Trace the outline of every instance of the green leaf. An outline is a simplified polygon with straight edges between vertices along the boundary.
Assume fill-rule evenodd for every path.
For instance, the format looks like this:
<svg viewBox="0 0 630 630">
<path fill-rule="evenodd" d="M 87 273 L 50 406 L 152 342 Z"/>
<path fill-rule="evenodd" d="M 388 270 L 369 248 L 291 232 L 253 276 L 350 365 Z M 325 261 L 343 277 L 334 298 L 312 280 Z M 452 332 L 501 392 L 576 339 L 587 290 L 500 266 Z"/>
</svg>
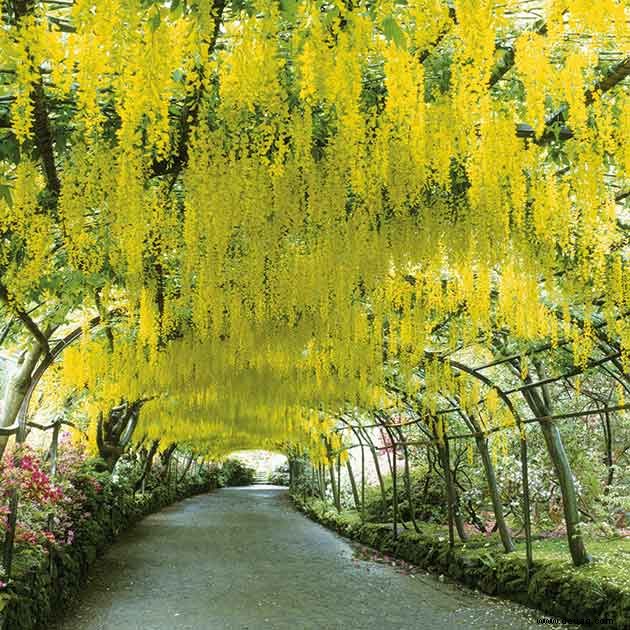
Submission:
<svg viewBox="0 0 630 630">
<path fill-rule="evenodd" d="M 381 23 L 381 27 L 388 42 L 394 41 L 397 46 L 401 48 L 406 48 L 406 35 L 392 15 L 388 15 Z"/>
<path fill-rule="evenodd" d="M 170 7 L 171 14 L 175 17 L 178 18 L 182 17 L 184 13 L 184 6 L 180 0 L 172 0 Z"/>
<path fill-rule="evenodd" d="M 11 186 L 4 184 L 0 184 L 0 199 L 3 199 L 9 206 L 13 206 L 12 205 Z"/>
<path fill-rule="evenodd" d="M 233 0 L 231 4 L 232 6 L 232 10 L 234 13 L 238 13 L 244 10 L 250 17 L 255 14 L 255 8 L 253 5 L 253 3 L 248 0 Z"/>
<path fill-rule="evenodd" d="M 297 0 L 280 0 L 281 11 L 285 19 L 290 23 L 294 23 L 296 19 L 297 13 L 297 8 L 298 4 Z"/>
<path fill-rule="evenodd" d="M 15 138 L 12 133 L 8 132 L 6 133 L 0 133 L 0 160 L 6 160 L 15 163 L 19 162 L 19 146 Z"/>
<path fill-rule="evenodd" d="M 6 593 L 2 593 L 4 594 L 0 594 L 0 612 L 2 612 L 12 598 L 11 595 L 10 595 Z"/>
<path fill-rule="evenodd" d="M 159 10 L 158 8 L 151 16 L 148 21 L 151 31 L 155 31 L 160 26 L 161 20 L 161 15 Z"/>
</svg>

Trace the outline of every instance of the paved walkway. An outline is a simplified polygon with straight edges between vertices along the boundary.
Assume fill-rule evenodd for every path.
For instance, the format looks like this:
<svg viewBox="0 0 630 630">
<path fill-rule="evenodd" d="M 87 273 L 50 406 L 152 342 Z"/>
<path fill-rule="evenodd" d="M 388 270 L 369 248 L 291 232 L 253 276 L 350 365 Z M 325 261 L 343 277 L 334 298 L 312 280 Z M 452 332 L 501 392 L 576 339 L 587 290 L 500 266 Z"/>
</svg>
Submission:
<svg viewBox="0 0 630 630">
<path fill-rule="evenodd" d="M 284 490 L 269 486 L 224 489 L 212 494 L 192 498 L 148 517 L 128 532 L 98 560 L 77 606 L 65 613 L 51 630 L 342 630 L 409 630 L 538 628 L 535 613 L 440 582 L 434 577 L 420 573 L 412 577 L 391 566 L 356 558 L 353 545 L 297 512 L 290 504 Z"/>
</svg>

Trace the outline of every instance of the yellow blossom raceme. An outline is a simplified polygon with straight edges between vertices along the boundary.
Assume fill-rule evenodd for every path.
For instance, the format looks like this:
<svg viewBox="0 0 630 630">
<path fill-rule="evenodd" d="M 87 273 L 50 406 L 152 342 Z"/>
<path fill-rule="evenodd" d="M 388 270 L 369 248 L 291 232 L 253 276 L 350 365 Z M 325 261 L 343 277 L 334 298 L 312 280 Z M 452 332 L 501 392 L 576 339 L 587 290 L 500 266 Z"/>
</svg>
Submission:
<svg viewBox="0 0 630 630">
<path fill-rule="evenodd" d="M 298 3 L 294 8 L 263 0 L 242 11 L 207 0 L 190 4 L 141 6 L 119 0 L 78 1 L 62 10 L 77 32 L 60 33 L 31 18 L 0 32 L 2 70 L 6 64 L 11 121 L 8 133 L 22 153 L 0 161 L 0 264 L 13 303 L 23 305 L 68 279 L 74 315 L 94 308 L 95 292 L 104 306 L 125 305 L 110 331 L 85 332 L 79 356 L 68 354 L 67 383 L 88 384 L 92 418 L 123 400 L 147 400 L 139 428 L 149 436 L 215 442 L 216 453 L 240 444 L 273 444 L 288 440 L 315 449 L 341 410 L 392 403 L 384 393 L 393 378 L 418 398 L 421 412 L 434 415 L 453 395 L 470 413 L 483 413 L 488 426 L 509 423 L 503 403 L 437 358 L 462 347 L 496 354 L 497 331 L 522 347 L 541 340 L 555 347 L 569 340 L 576 364 L 585 365 L 595 350 L 593 332 L 580 320 L 601 315 L 628 363 L 628 278 L 623 213 L 607 183 L 611 175 L 628 172 L 629 154 L 618 129 L 626 127 L 628 101 L 625 87 L 592 89 L 609 72 L 598 51 L 625 53 L 627 28 L 618 2 L 604 2 L 589 14 L 586 0 L 547 1 L 542 9 L 545 25 L 525 26 L 517 2 L 414 0 L 407 3 Z M 32 140 L 32 87 L 42 75 L 61 191 L 29 154 L 41 157 Z M 509 66 L 513 47 L 516 66 L 503 74 L 497 60 Z M 556 112 L 557 124 L 548 125 L 545 117 Z M 570 37 L 579 26 L 585 36 Z"/>
<path fill-rule="evenodd" d="M 525 91 L 525 110 L 527 121 L 534 129 L 537 136 L 541 135 L 545 127 L 546 111 L 545 100 L 556 77 L 549 59 L 549 41 L 546 37 L 533 32 L 527 32 L 520 36 L 516 45 L 516 70 L 523 83 Z"/>
</svg>

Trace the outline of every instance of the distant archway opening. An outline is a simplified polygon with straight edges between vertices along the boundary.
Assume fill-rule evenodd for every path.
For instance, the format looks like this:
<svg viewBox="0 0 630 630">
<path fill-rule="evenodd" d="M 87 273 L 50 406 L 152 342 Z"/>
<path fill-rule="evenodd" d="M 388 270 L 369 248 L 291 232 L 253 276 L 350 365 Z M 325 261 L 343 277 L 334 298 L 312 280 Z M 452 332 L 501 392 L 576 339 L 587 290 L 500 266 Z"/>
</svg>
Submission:
<svg viewBox="0 0 630 630">
<path fill-rule="evenodd" d="M 273 485 L 288 486 L 289 482 L 289 466 L 287 457 L 280 452 L 263 450 L 241 450 L 231 452 L 226 461 L 234 461 L 239 462 L 253 471 L 252 476 L 252 484 L 261 485 Z"/>
</svg>

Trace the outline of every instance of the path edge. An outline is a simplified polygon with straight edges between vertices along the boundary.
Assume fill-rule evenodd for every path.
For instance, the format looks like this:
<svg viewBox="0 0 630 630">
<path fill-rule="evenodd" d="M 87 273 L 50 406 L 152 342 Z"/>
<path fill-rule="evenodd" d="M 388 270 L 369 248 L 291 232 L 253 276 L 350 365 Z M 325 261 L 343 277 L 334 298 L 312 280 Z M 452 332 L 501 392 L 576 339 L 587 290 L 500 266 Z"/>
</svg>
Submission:
<svg viewBox="0 0 630 630">
<path fill-rule="evenodd" d="M 622 630 L 630 630 L 630 592 L 616 585 L 592 578 L 576 572 L 559 571 L 556 563 L 536 562 L 528 585 L 525 559 L 476 549 L 449 548 L 448 541 L 405 530 L 395 537 L 391 526 L 386 524 L 353 522 L 332 510 L 322 511 L 300 496 L 289 494 L 294 507 L 312 520 L 348 539 L 407 562 L 437 575 L 447 575 L 458 583 L 486 594 L 519 603 L 548 615 L 542 623 L 550 623 L 549 618 L 559 622 L 576 623 L 586 628 L 604 628 Z"/>
<path fill-rule="evenodd" d="M 6 593 L 0 603 L 0 630 L 36 630 L 50 627 L 51 623 L 57 620 L 64 609 L 73 604 L 84 589 L 87 576 L 99 557 L 117 540 L 122 533 L 127 532 L 146 517 L 193 496 L 205 494 L 216 490 L 216 484 L 212 481 L 201 483 L 185 480 L 172 488 L 165 484 L 143 494 L 137 493 L 130 494 L 122 493 L 112 495 L 112 500 L 103 504 L 101 513 L 85 521 L 77 529 L 75 543 L 64 548 L 63 554 L 51 549 L 50 556 L 15 579 L 10 593 Z"/>
</svg>

